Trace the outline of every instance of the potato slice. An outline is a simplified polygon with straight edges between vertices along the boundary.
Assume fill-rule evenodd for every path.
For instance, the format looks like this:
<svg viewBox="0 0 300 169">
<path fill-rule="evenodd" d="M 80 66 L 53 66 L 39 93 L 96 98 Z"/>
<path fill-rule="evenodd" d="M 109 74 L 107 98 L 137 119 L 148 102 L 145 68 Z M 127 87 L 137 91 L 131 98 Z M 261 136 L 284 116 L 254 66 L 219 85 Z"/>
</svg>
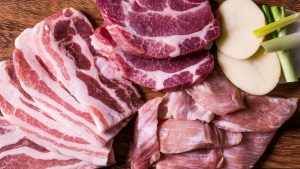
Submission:
<svg viewBox="0 0 300 169">
<path fill-rule="evenodd" d="M 262 95 L 266 94 L 276 87 L 279 81 L 281 73 L 281 69 L 280 64 L 278 57 L 276 53 L 264 53 L 264 51 L 261 47 L 253 56 L 247 59 L 242 60 L 234 59 L 228 56 L 220 51 L 218 51 L 218 61 L 220 66 L 224 73 L 231 82 L 236 86 L 242 90 L 250 94 L 257 95 Z"/>
<path fill-rule="evenodd" d="M 222 21 L 221 36 L 216 42 L 218 49 L 223 53 L 233 58 L 240 59 L 245 59 L 253 55 L 258 49 L 263 38 L 256 38 L 252 31 L 256 29 L 265 25 L 265 18 L 263 13 L 260 9 L 255 3 L 250 0 L 227 0 L 223 3 L 222 3 L 218 10 Z"/>
</svg>

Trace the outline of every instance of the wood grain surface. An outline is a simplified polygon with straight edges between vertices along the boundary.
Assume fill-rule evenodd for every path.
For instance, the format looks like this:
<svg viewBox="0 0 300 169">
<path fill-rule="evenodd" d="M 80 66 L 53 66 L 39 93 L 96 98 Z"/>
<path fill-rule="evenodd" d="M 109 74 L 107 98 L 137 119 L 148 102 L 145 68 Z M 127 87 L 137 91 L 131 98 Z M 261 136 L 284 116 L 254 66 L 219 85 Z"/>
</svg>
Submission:
<svg viewBox="0 0 300 169">
<path fill-rule="evenodd" d="M 39 0 L 0 0 L 0 60 L 11 58 L 14 47 L 14 40 L 24 29 L 32 27 L 37 23 L 53 13 L 67 7 L 73 7 L 81 11 L 86 14 L 95 27 L 101 24 L 102 20 L 97 8 L 92 1 L 82 0 L 68 0 L 64 1 L 60 0 L 49 0 L 45 1 Z M 300 169 L 300 107 L 295 114 L 279 131 L 263 156 L 254 168 L 277 169 Z M 128 153 L 129 143 L 132 135 L 133 121 L 116 137 L 114 148 L 118 164 L 108 168 L 119 169 L 126 169 L 131 167 L 127 164 L 128 158 Z M 300 83 L 293 83 L 295 84 L 280 85 L 269 95 L 283 97 L 296 97 L 300 98 Z M 300 0 L 257 0 L 257 4 L 281 5 L 296 11 L 300 11 Z M 148 100 L 162 94 L 143 89 L 144 100 Z M 213 8 L 217 8 L 218 4 L 222 2 L 222 0 L 218 0 L 216 1 L 212 1 Z"/>
</svg>

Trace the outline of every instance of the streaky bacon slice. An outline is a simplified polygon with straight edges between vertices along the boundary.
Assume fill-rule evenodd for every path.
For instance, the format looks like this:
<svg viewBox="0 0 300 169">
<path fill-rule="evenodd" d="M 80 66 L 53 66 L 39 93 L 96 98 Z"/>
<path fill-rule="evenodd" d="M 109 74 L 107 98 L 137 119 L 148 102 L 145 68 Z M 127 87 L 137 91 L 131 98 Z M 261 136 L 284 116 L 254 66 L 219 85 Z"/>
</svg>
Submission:
<svg viewBox="0 0 300 169">
<path fill-rule="evenodd" d="M 92 46 L 90 37 L 94 31 L 92 26 L 86 17 L 78 11 L 72 8 L 67 8 L 49 17 L 41 23 L 37 24 L 34 30 L 35 46 L 37 46 L 37 53 L 49 63 L 51 70 L 55 71 L 55 75 L 57 79 L 84 107 L 88 109 L 100 132 L 110 128 L 127 118 L 133 115 L 137 110 L 140 105 L 138 92 L 133 87 L 127 91 L 124 89 L 128 83 L 123 84 L 123 81 L 119 81 L 115 78 L 113 81 L 108 79 L 99 72 L 95 63 L 95 57 L 102 57 Z"/>
<path fill-rule="evenodd" d="M 51 112 L 45 112 L 39 109 L 39 108 L 33 100 L 31 96 L 23 90 L 15 73 L 13 65 L 11 61 L 4 61 L 0 63 L 0 70 L 1 74 L 0 81 L 0 109 L 4 116 L 13 124 L 19 127 L 19 128 L 26 136 L 26 137 L 35 142 L 46 147 L 53 152 L 58 152 L 65 155 L 99 165 L 105 166 L 115 159 L 109 159 L 111 151 L 112 141 L 108 142 L 106 146 L 102 146 L 92 143 L 89 136 L 86 136 L 84 132 L 80 134 L 75 132 L 79 127 L 73 129 L 58 122 L 51 117 Z"/>
<path fill-rule="evenodd" d="M 207 51 L 198 52 L 190 54 L 184 57 L 167 59 L 147 58 L 135 55 L 129 54 L 125 52 L 112 40 L 110 35 L 104 27 L 96 29 L 95 33 L 91 36 L 92 44 L 100 53 L 116 63 L 122 72 L 124 77 L 139 85 L 156 90 L 170 90 L 179 89 L 185 87 L 194 83 L 197 81 L 202 81 L 213 71 L 214 65 L 214 60 L 211 54 Z"/>
<path fill-rule="evenodd" d="M 172 118 L 180 120 L 200 120 L 205 122 L 209 122 L 213 120 L 214 116 L 213 112 L 208 111 L 194 101 L 194 99 L 184 91 L 182 90 L 180 91 L 168 92 L 163 98 L 163 100 L 159 108 L 159 114 L 158 114 L 160 119 L 167 119 Z"/>
<path fill-rule="evenodd" d="M 63 169 L 78 168 L 96 168 L 96 166 L 83 161 L 62 155 L 58 153 L 49 151 L 44 147 L 37 144 L 33 142 L 24 136 L 22 132 L 3 117 L 0 115 L 0 165 L 2 169 L 16 169 L 14 168 L 23 169 L 42 169 L 59 168 Z"/>
<path fill-rule="evenodd" d="M 207 110 L 213 113 L 221 116 L 241 109 L 245 108 L 244 99 L 244 94 L 237 88 L 227 80 L 225 76 L 220 74 L 215 71 L 209 76 L 208 76 L 204 82 L 195 84 L 194 86 L 186 90 L 190 96 L 191 95 L 197 104 Z"/>
<path fill-rule="evenodd" d="M 186 120 L 181 120 L 169 119 L 164 122 L 158 127 L 158 135 L 160 146 L 160 150 L 162 153 L 169 154 L 181 153 L 199 149 L 222 148 L 229 147 L 237 145 L 241 142 L 242 138 L 242 133 L 235 133 L 222 130 L 217 128 L 210 124 L 195 120 L 196 121 Z"/>
<path fill-rule="evenodd" d="M 140 108 L 138 112 L 138 116 L 135 123 L 134 134 L 133 141 L 130 148 L 131 168 L 134 169 L 147 169 L 155 162 L 160 158 L 159 143 L 157 137 L 157 131 L 158 121 L 157 117 L 159 104 L 161 103 L 162 99 L 161 97 L 158 97 L 149 101 Z"/>
<path fill-rule="evenodd" d="M 221 169 L 241 169 L 252 168 L 253 166 L 258 160 L 262 155 L 271 141 L 275 133 L 276 132 L 272 132 L 268 133 L 243 133 L 243 138 L 241 144 L 223 150 L 224 161 L 224 165 Z"/>
<path fill-rule="evenodd" d="M 156 165 L 156 169 L 216 169 L 221 167 L 223 163 L 222 149 L 212 149 L 210 150 L 203 150 L 195 151 L 184 153 L 168 155 L 163 154 L 160 160 L 161 161 L 158 161 Z"/>
<path fill-rule="evenodd" d="M 264 96 L 249 96 L 251 95 L 245 97 L 245 103 L 247 108 L 245 109 L 216 118 L 213 122 L 217 127 L 234 132 L 270 132 L 275 131 L 287 120 L 293 115 L 296 110 L 297 106 L 298 98 L 291 98 L 287 99 Z"/>
</svg>

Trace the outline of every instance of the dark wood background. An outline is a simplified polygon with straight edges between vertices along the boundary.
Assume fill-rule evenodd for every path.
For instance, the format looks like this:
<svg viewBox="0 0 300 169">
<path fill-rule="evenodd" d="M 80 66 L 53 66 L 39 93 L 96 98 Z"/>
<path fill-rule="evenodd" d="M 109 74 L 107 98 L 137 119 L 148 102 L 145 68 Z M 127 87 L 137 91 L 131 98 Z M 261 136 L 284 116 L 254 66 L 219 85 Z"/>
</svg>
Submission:
<svg viewBox="0 0 300 169">
<path fill-rule="evenodd" d="M 57 11 L 67 7 L 73 7 L 81 11 L 86 14 L 95 27 L 102 23 L 101 17 L 93 1 L 83 0 L 49 0 L 45 1 L 41 0 L 0 0 L 0 60 L 11 58 L 14 47 L 14 39 L 25 29 L 31 27 L 48 16 Z M 255 167 L 255 168 L 276 169 L 293 169 L 300 168 L 300 107 L 295 114 L 279 131 L 263 156 Z M 131 167 L 127 163 L 127 153 L 133 127 L 133 121 L 116 137 L 114 148 L 118 164 L 109 168 L 118 169 L 126 169 Z M 300 98 L 300 83 L 293 83 L 295 84 L 280 85 L 269 95 L 284 97 L 296 97 Z M 300 0 L 255 0 L 259 4 L 280 5 L 296 11 L 300 11 Z M 149 90 L 143 90 L 145 99 L 149 99 L 162 94 L 160 93 L 156 93 Z M 222 0 L 221 0 L 212 1 L 212 5 L 215 9 Z"/>
</svg>

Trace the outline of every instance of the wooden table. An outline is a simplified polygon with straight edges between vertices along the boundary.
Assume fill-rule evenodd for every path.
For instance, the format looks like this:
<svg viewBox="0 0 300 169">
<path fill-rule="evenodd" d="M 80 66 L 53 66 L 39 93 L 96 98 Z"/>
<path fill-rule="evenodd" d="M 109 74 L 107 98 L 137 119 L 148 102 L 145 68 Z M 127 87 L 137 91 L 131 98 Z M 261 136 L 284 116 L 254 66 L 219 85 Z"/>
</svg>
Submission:
<svg viewBox="0 0 300 169">
<path fill-rule="evenodd" d="M 96 7 L 92 1 L 82 0 L 68 0 L 64 1 L 60 0 L 50 0 L 46 1 L 36 0 L 1 0 L 0 5 L 0 60 L 11 58 L 14 47 L 14 40 L 24 29 L 32 27 L 37 23 L 53 13 L 67 7 L 74 7 L 85 13 L 92 22 L 95 27 L 102 23 L 102 20 Z M 277 169 L 286 168 L 293 169 L 300 168 L 300 107 L 295 114 L 278 132 L 268 149 L 255 167 L 256 168 Z M 109 168 L 121 169 L 130 168 L 126 163 L 127 159 L 128 146 L 131 136 L 133 127 L 132 122 L 117 136 L 114 147 L 118 163 L 119 164 Z M 296 97 L 300 98 L 300 83 L 294 83 L 296 84 L 280 85 L 269 95 L 284 97 Z M 260 4 L 280 5 L 288 7 L 293 10 L 300 11 L 300 0 L 256 0 Z M 149 99 L 159 95 L 162 93 L 156 93 L 149 90 L 144 90 L 144 98 Z M 215 8 L 222 0 L 213 1 L 212 3 Z"/>
</svg>

